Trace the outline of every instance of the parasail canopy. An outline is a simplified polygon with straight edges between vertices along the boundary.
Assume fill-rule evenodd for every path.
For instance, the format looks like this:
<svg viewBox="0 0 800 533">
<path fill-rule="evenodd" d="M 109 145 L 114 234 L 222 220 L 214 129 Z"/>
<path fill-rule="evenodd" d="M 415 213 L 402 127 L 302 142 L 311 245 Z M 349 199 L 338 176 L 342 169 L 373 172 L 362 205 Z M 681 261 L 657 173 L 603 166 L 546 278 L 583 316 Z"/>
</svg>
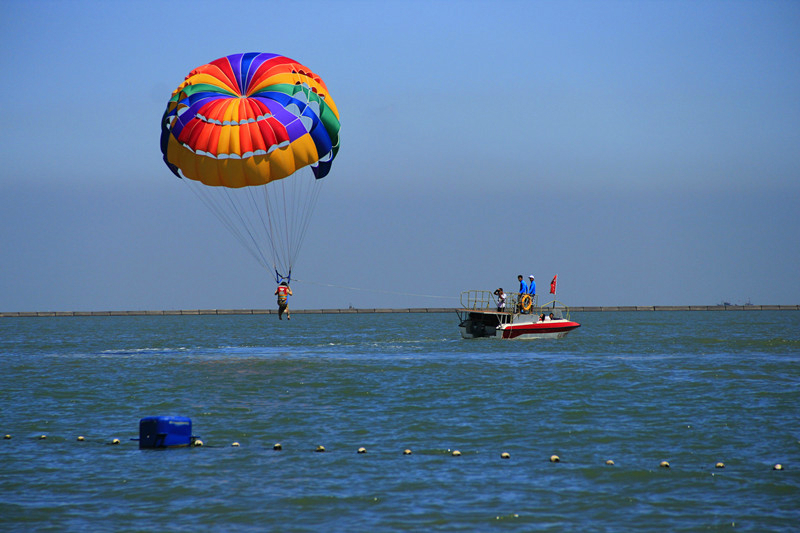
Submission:
<svg viewBox="0 0 800 533">
<path fill-rule="evenodd" d="M 196 184 L 195 191 L 265 267 L 273 267 L 278 279 L 289 277 L 319 193 L 319 180 L 328 174 L 339 147 L 339 113 L 322 79 L 300 63 L 280 55 L 265 53 L 232 54 L 194 69 L 172 94 L 162 119 L 161 149 L 165 163 L 175 175 Z M 304 176 L 303 168 L 310 168 L 314 176 Z"/>
</svg>

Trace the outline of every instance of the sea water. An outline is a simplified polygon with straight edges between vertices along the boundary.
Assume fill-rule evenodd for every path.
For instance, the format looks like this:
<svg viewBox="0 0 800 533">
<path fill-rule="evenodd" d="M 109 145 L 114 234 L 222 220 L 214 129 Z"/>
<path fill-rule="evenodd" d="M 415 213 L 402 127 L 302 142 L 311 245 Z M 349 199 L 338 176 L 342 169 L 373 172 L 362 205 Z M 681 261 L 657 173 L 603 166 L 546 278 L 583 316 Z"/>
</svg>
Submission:
<svg viewBox="0 0 800 533">
<path fill-rule="evenodd" d="M 693 312 L 604 312 L 572 314 L 583 326 L 561 340 L 510 341 L 460 338 L 455 313 L 302 315 L 280 322 L 275 315 L 0 318 L 0 433 L 12 438 L 0 440 L 0 521 L 4 531 L 400 531 L 579 531 L 654 531 L 691 530 L 797 531 L 800 527 L 800 311 L 697 311 Z M 140 417 L 189 416 L 204 447 L 141 451 L 136 441 Z"/>
</svg>

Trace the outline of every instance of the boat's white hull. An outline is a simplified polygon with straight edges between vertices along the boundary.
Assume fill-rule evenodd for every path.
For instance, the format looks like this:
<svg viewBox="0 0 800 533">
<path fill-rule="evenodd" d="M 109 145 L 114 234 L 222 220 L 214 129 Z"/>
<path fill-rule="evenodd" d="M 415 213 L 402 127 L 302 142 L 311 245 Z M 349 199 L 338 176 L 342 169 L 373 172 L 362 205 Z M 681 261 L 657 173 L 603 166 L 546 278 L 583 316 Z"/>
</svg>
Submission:
<svg viewBox="0 0 800 533">
<path fill-rule="evenodd" d="M 571 331 L 579 327 L 579 323 L 567 319 L 559 318 L 540 321 L 536 315 L 513 315 L 502 313 L 474 311 L 470 311 L 465 313 L 459 327 L 462 337 L 466 339 L 488 337 L 506 339 L 534 339 L 563 338 Z"/>
<path fill-rule="evenodd" d="M 466 339 L 485 337 L 491 337 L 520 340 L 531 339 L 546 339 L 551 338 L 556 339 L 565 337 L 571 331 L 580 326 L 577 323 L 565 320 L 559 320 L 544 323 L 542 327 L 534 327 L 537 325 L 519 324 L 509 324 L 497 326 L 493 331 L 485 327 L 483 331 L 475 331 L 475 325 L 469 323 L 463 324 L 460 327 L 462 337 Z"/>
</svg>

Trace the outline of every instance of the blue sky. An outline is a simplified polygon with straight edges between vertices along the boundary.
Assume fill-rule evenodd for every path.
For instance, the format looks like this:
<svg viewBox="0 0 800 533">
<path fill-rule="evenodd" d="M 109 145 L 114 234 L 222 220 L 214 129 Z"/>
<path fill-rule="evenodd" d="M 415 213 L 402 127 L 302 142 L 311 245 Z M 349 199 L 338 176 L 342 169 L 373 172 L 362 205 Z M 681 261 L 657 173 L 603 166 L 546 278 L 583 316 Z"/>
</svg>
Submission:
<svg viewBox="0 0 800 533">
<path fill-rule="evenodd" d="M 2 127 L 0 131 L 0 255 L 0 311 L 273 307 L 274 282 L 195 196 L 163 164 L 159 149 L 160 119 L 171 92 L 192 68 L 231 53 L 254 51 L 281 53 L 308 65 L 325 80 L 342 116 L 341 150 L 326 181 L 295 270 L 294 308 L 456 306 L 460 290 L 515 288 L 517 273 L 536 275 L 541 292 L 555 273 L 559 275 L 559 298 L 572 305 L 652 305 L 736 303 L 798 304 L 800 293 L 800 3 L 787 1 L 423 2 L 31 2 L 5 1 L 0 28 Z"/>
</svg>

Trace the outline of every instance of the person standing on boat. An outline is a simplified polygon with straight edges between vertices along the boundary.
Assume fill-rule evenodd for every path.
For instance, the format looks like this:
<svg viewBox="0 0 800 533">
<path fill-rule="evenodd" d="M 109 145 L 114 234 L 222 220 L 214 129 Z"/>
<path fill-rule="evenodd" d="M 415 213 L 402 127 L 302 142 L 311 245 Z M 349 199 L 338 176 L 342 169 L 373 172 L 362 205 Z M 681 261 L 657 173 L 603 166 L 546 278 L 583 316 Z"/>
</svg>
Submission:
<svg viewBox="0 0 800 533">
<path fill-rule="evenodd" d="M 524 280 L 523 275 L 519 274 L 521 275 L 518 275 L 518 280 L 520 284 L 519 293 L 520 299 L 525 293 L 526 295 L 528 291 L 528 287 L 526 284 Z"/>
<path fill-rule="evenodd" d="M 522 301 L 524 296 L 528 293 L 528 287 L 525 282 L 522 274 L 518 275 L 518 280 L 520 284 L 518 297 L 517 300 L 517 307 L 518 307 L 517 311 L 525 314 L 526 312 L 523 307 Z"/>
<path fill-rule="evenodd" d="M 279 317 L 282 321 L 282 316 L 285 311 L 287 315 L 287 320 L 290 320 L 290 314 L 288 306 L 288 296 L 291 296 L 293 294 L 290 287 L 286 281 L 281 281 L 274 294 L 278 296 L 277 302 L 278 306 L 278 311 Z"/>
<path fill-rule="evenodd" d="M 504 293 L 502 288 L 498 288 L 494 293 L 497 297 L 497 311 L 502 313 L 505 309 L 506 301 L 506 294 Z"/>
<path fill-rule="evenodd" d="M 530 275 L 529 278 L 530 280 L 528 288 L 528 293 L 530 296 L 533 303 L 535 301 L 536 291 L 536 285 L 534 275 Z"/>
</svg>

